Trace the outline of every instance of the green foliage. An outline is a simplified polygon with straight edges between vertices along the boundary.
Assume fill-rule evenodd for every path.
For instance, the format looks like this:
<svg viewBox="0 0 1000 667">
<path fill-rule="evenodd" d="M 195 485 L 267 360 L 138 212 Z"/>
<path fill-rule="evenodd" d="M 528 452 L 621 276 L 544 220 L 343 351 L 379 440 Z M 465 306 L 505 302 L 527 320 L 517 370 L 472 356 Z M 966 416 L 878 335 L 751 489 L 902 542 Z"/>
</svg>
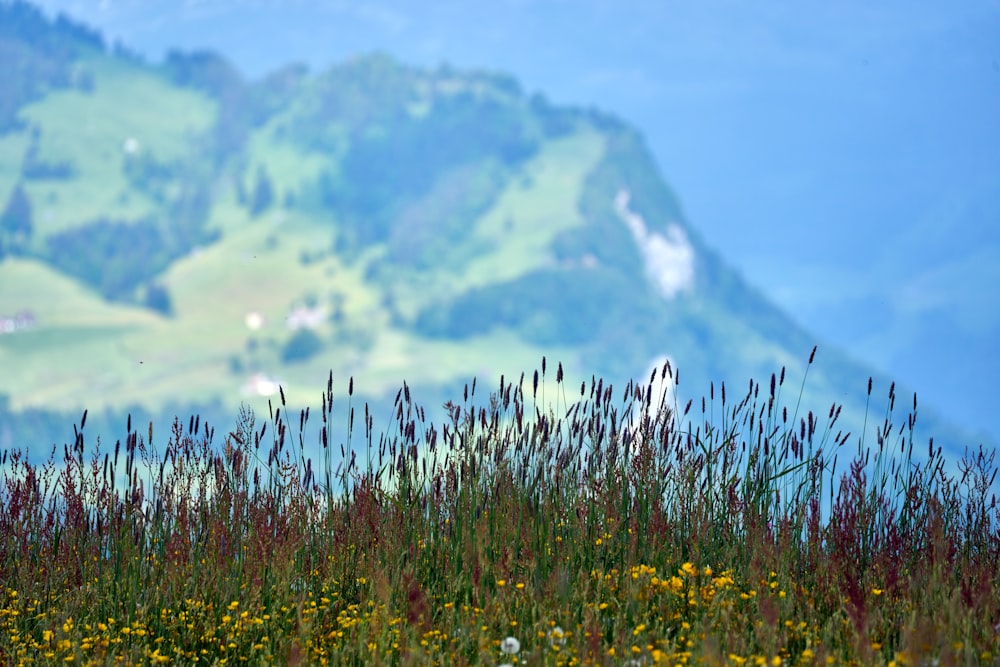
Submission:
<svg viewBox="0 0 1000 667">
<path fill-rule="evenodd" d="M 393 222 L 387 243 L 386 260 L 394 266 L 414 270 L 434 270 L 445 265 L 454 267 L 473 259 L 467 255 L 457 255 L 450 251 L 473 232 L 475 220 L 492 206 L 507 182 L 506 169 L 494 160 L 466 164 L 441 174 L 427 194 L 404 208 Z"/>
<path fill-rule="evenodd" d="M 136 154 L 126 156 L 123 162 L 123 170 L 129 183 L 134 189 L 147 195 L 159 205 L 169 223 L 170 230 L 164 239 L 165 246 L 170 249 L 170 258 L 174 259 L 192 249 L 195 245 L 208 243 L 218 238 L 218 232 L 209 231 L 206 226 L 213 202 L 210 180 L 212 172 L 192 159 L 173 162 L 159 161 L 150 151 L 141 151 Z"/>
<path fill-rule="evenodd" d="M 591 255 L 605 264 L 618 267 L 641 267 L 643 261 L 638 248 L 614 209 L 614 200 L 620 189 L 628 189 L 631 195 L 630 208 L 644 217 L 651 231 L 665 231 L 667 223 L 682 221 L 682 214 L 675 196 L 660 178 L 652 158 L 638 136 L 630 130 L 617 130 L 608 136 L 606 152 L 598 166 L 587 176 L 578 206 L 587 223 L 581 229 L 563 233 L 554 241 L 553 250 L 559 259 L 578 260 L 586 255 Z"/>
<path fill-rule="evenodd" d="M 209 244 L 219 239 L 219 231 L 206 228 L 212 204 L 212 195 L 208 184 L 190 178 L 175 185 L 176 196 L 167 208 L 166 222 L 170 231 L 168 237 L 173 259 L 182 256 L 198 245 Z"/>
<path fill-rule="evenodd" d="M 324 347 L 322 340 L 315 332 L 307 328 L 300 328 L 289 338 L 282 348 L 280 356 L 282 362 L 287 363 L 293 363 L 307 360 L 318 354 Z"/>
<path fill-rule="evenodd" d="M 272 116 L 287 108 L 290 102 L 302 94 L 302 90 L 308 81 L 308 68 L 301 64 L 292 64 L 280 68 L 251 85 L 249 93 L 253 114 L 252 118 L 256 127 Z"/>
<path fill-rule="evenodd" d="M 33 211 L 31 202 L 22 184 L 19 183 L 14 189 L 0 215 L 0 248 L 5 247 L 14 250 L 22 249 L 32 236 L 34 227 L 33 220 Z"/>
<path fill-rule="evenodd" d="M 260 121 L 255 116 L 249 88 L 233 65 L 219 54 L 206 50 L 187 52 L 172 50 L 167 54 L 163 67 L 169 77 L 175 84 L 204 92 L 219 102 L 219 109 L 211 135 L 213 147 L 212 156 L 218 164 L 241 150 L 252 127 Z"/>
<path fill-rule="evenodd" d="M 235 66 L 221 55 L 209 50 L 186 51 L 170 50 L 162 67 L 167 75 L 175 84 L 204 92 L 218 102 L 218 111 L 215 124 L 211 133 L 212 156 L 217 165 L 221 165 L 227 160 L 240 155 L 251 132 L 288 104 L 290 99 L 297 94 L 307 72 L 303 65 L 292 65 L 281 69 L 252 84 L 245 82 Z"/>
<path fill-rule="evenodd" d="M 26 180 L 66 180 L 71 178 L 78 172 L 70 161 L 48 162 L 41 160 L 38 155 L 38 145 L 39 131 L 35 127 L 32 132 L 32 138 L 24 157 L 21 169 L 21 176 Z"/>
<path fill-rule="evenodd" d="M 122 169 L 129 185 L 138 191 L 148 194 L 159 203 L 165 203 L 169 200 L 171 187 L 183 176 L 184 168 L 183 163 L 168 163 L 157 159 L 152 152 L 144 150 L 133 154 L 126 154 L 122 164 Z"/>
<path fill-rule="evenodd" d="M 440 176 L 463 166 L 496 162 L 509 170 L 537 152 L 540 136 L 533 117 L 521 98 L 510 96 L 520 90 L 501 86 L 502 96 L 481 94 L 460 88 L 458 92 L 434 91 L 434 78 L 428 81 L 433 91 L 420 97 L 415 86 L 419 76 L 380 56 L 330 71 L 319 83 L 321 108 L 312 118 L 326 118 L 348 128 L 349 143 L 337 170 L 327 170 L 316 182 L 320 203 L 339 214 L 346 226 L 344 233 L 357 248 L 389 240 L 399 215 L 431 192 Z M 412 112 L 414 105 L 422 106 L 423 112 Z M 313 140 L 322 134 L 317 127 Z"/>
<path fill-rule="evenodd" d="M 579 127 L 580 121 L 580 114 L 564 108 L 554 107 L 542 93 L 533 93 L 529 99 L 529 103 L 532 113 L 537 117 L 543 133 L 549 138 L 557 138 L 569 135 Z"/>
<path fill-rule="evenodd" d="M 162 205 L 163 219 L 148 217 L 133 221 L 98 219 L 48 236 L 46 258 L 60 270 L 96 288 L 104 297 L 116 300 L 131 301 L 139 287 L 166 269 L 172 261 L 187 253 L 197 245 L 209 243 L 218 238 L 218 231 L 209 230 L 206 225 L 212 202 L 210 184 L 199 178 L 201 170 L 195 167 L 186 171 L 184 166 L 160 163 L 144 153 L 124 162 L 126 173 L 136 188 L 148 193 Z"/>
<path fill-rule="evenodd" d="M 487 158 L 498 159 L 505 165 L 514 165 L 533 154 L 538 145 L 521 111 L 494 102 L 477 100 L 466 94 L 435 103 L 434 112 L 420 118 L 404 117 L 398 125 L 364 135 L 353 143 L 343 161 L 340 180 L 326 185 L 324 203 L 345 216 L 349 231 L 362 246 L 384 241 L 389 237 L 396 218 L 405 205 L 428 192 L 439 175 L 453 168 Z"/>
<path fill-rule="evenodd" d="M 304 94 L 303 103 L 294 115 L 288 129 L 291 139 L 303 147 L 338 152 L 341 146 L 337 135 L 330 132 L 331 127 L 344 127 L 352 138 L 356 138 L 365 132 L 384 131 L 404 121 L 409 114 L 407 106 L 417 99 L 417 72 L 401 65 L 386 54 L 373 54 L 356 58 L 346 63 L 335 66 L 320 74 Z"/>
<path fill-rule="evenodd" d="M 579 268 L 534 271 L 512 281 L 490 285 L 466 291 L 450 303 L 430 306 L 418 315 L 415 327 L 421 334 L 462 339 L 482 334 L 497 326 L 514 328 L 529 341 L 545 345 L 582 345 L 602 338 L 623 335 L 622 324 L 640 313 L 655 322 L 657 304 L 651 292 L 619 272 L 601 268 Z M 652 357 L 651 345 L 647 343 L 634 351 L 639 356 Z"/>
<path fill-rule="evenodd" d="M 144 148 L 124 155 L 121 165 L 129 187 L 153 201 L 158 213 L 135 220 L 99 218 L 55 232 L 45 238 L 43 257 L 60 270 L 91 286 L 107 299 L 140 303 L 168 315 L 173 310 L 168 298 L 163 300 L 163 287 L 157 284 L 147 290 L 146 286 L 176 259 L 186 254 L 196 246 L 209 243 L 218 238 L 219 232 L 209 230 L 206 224 L 212 207 L 211 166 L 192 158 L 169 161 L 159 161 L 150 150 Z M 154 298 L 148 304 L 145 296 L 136 297 L 147 292 Z"/>
<path fill-rule="evenodd" d="M 273 186 L 266 170 L 261 166 L 257 170 L 249 205 L 250 212 L 253 217 L 257 217 L 271 207 L 274 199 L 274 195 Z"/>
<path fill-rule="evenodd" d="M 664 220 L 677 220 L 680 212 L 673 195 L 657 178 L 647 176 L 653 162 L 639 139 L 630 131 L 618 130 L 609 136 L 604 157 L 587 176 L 578 207 L 587 224 L 559 234 L 552 243 L 552 252 L 564 267 L 532 271 L 512 281 L 497 282 L 465 291 L 452 301 L 437 301 L 421 310 L 415 321 L 415 329 L 423 335 L 463 339 L 483 334 L 495 327 L 511 327 L 527 340 L 542 345 L 584 345 L 584 355 L 605 371 L 633 372 L 662 351 L 662 336 L 672 314 L 676 315 L 680 304 L 667 304 L 651 290 L 643 271 L 643 259 L 612 204 L 619 190 L 627 186 L 655 215 L 648 218 L 651 228 L 665 227 Z M 623 322 L 644 322 L 642 327 L 625 327 Z M 615 360 L 609 359 L 605 351 L 610 348 L 616 349 Z M 590 358 L 590 349 L 600 360 Z"/>
<path fill-rule="evenodd" d="M 17 115 L 21 106 L 37 98 L 47 90 L 71 87 L 77 85 L 87 88 L 88 77 L 74 67 L 74 61 L 83 53 L 104 50 L 103 40 L 99 34 L 61 15 L 54 21 L 48 20 L 39 9 L 26 1 L 0 2 L 0 61 L 5 65 L 0 70 L 0 134 L 19 127 Z"/>
<path fill-rule="evenodd" d="M 167 267 L 171 258 L 168 245 L 159 226 L 150 220 L 131 222 L 100 220 L 47 237 L 48 255 L 52 263 L 66 273 L 92 285 L 105 297 L 110 299 L 129 300 L 138 285 L 154 277 Z"/>
<path fill-rule="evenodd" d="M 172 301 L 168 289 L 160 283 L 154 282 L 146 286 L 143 302 L 145 306 L 165 316 L 172 316 L 174 313 Z"/>
<path fill-rule="evenodd" d="M 197 89 L 219 98 L 240 96 L 244 85 L 242 78 L 234 66 L 219 54 L 208 50 L 185 52 L 171 50 L 167 53 L 163 66 L 169 78 L 178 85 Z"/>
</svg>

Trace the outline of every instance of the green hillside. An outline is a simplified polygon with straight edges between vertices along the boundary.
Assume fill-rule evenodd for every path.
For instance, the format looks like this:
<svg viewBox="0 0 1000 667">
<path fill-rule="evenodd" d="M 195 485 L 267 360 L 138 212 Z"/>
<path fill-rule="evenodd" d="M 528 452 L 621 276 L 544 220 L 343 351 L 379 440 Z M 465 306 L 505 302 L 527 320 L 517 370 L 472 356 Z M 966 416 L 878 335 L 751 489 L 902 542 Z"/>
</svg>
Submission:
<svg viewBox="0 0 1000 667">
<path fill-rule="evenodd" d="M 171 53 L 161 65 L 106 50 L 99 38 L 67 22 L 52 25 L 18 4 L 0 6 L 0 24 L 29 27 L 0 31 L 0 49 L 22 53 L 32 75 L 1 73 L 0 85 L 21 85 L 17 96 L 8 96 L 0 149 L 0 317 L 29 312 L 32 324 L 0 337 L 0 407 L 8 424 L 0 437 L 58 439 L 83 408 L 118 414 L 133 407 L 168 420 L 179 405 L 235 412 L 244 401 L 262 411 L 279 381 L 294 406 L 314 403 L 331 369 L 340 382 L 356 376 L 359 399 L 390 400 L 404 379 L 435 407 L 475 374 L 484 382 L 532 370 L 543 356 L 563 363 L 572 383 L 599 374 L 616 381 L 648 374 L 650 364 L 667 356 L 683 370 L 681 397 L 700 396 L 713 380 L 742 388 L 787 366 L 794 401 L 815 339 L 765 300 L 704 245 L 634 129 L 600 112 L 556 107 L 496 73 L 412 69 L 379 54 L 360 57 L 315 74 L 293 66 L 248 83 L 222 58 L 210 53 Z M 824 415 L 832 401 L 845 402 L 844 428 L 857 431 L 863 422 L 867 370 L 834 350 L 822 349 L 805 390 L 806 407 Z M 923 415 L 923 428 L 951 445 L 966 444 L 959 429 Z M 60 46 L 56 65 L 45 47 L 33 48 L 32 34 Z M 876 377 L 880 397 L 890 383 Z"/>
</svg>

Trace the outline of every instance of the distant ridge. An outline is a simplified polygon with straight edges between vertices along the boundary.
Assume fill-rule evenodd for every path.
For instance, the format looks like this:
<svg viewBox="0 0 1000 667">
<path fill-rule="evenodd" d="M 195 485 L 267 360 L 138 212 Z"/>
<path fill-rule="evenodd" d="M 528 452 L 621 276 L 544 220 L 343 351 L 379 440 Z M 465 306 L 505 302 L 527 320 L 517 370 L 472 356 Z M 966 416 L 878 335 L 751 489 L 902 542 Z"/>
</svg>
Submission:
<svg viewBox="0 0 1000 667">
<path fill-rule="evenodd" d="M 131 406 L 169 421 L 180 405 L 234 414 L 242 401 L 266 410 L 260 387 L 274 387 L 277 377 L 294 405 L 313 403 L 329 370 L 343 380 L 356 376 L 359 400 L 389 402 L 404 379 L 434 407 L 476 375 L 483 379 L 530 370 L 543 356 L 562 363 L 576 383 L 597 373 L 618 384 L 645 372 L 657 360 L 669 357 L 684 373 L 678 396 L 697 397 L 725 381 L 732 390 L 787 370 L 782 396 L 794 406 L 815 338 L 751 287 L 701 240 L 635 129 L 603 112 L 555 106 L 502 73 L 410 68 L 381 53 L 358 57 L 315 74 L 294 65 L 249 83 L 219 54 L 173 52 L 159 65 L 109 52 L 98 34 L 64 20 L 49 21 L 25 3 L 1 4 L 0 46 L 26 64 L 4 100 L 6 124 L 0 137 L 0 203 L 22 188 L 31 216 L 0 227 L 0 313 L 34 312 L 37 326 L 19 336 L 1 336 L 0 416 L 14 425 L 9 438 L 33 437 L 50 444 L 82 408 L 107 409 L 109 430 Z M 882 425 L 889 380 L 875 376 L 876 399 L 866 411 L 866 382 L 875 373 L 823 345 L 804 389 L 802 413 L 826 414 L 832 402 L 845 403 L 839 428 L 858 434 L 864 423 Z M 973 440 L 922 407 L 917 437 L 931 434 L 955 453 Z M 323 313 L 302 326 L 287 325 L 295 312 Z"/>
</svg>

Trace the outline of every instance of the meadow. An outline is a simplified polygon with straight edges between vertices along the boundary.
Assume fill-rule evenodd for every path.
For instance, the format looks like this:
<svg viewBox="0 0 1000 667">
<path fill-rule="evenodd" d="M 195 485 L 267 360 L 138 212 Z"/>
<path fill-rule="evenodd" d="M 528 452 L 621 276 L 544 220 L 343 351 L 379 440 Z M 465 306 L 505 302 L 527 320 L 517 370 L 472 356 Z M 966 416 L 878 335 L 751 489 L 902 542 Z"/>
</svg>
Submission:
<svg viewBox="0 0 1000 667">
<path fill-rule="evenodd" d="M 128 422 L 125 441 L 85 441 L 85 412 L 72 442 L 37 466 L 20 449 L 0 453 L 0 660 L 3 664 L 578 665 L 1000 665 L 1000 510 L 992 493 L 997 472 L 994 451 L 970 450 L 960 462 L 947 462 L 937 447 L 912 442 L 917 400 L 900 425 L 893 425 L 896 398 L 891 388 L 883 418 L 870 417 L 871 437 L 838 431 L 839 408 L 815 414 L 783 401 L 785 370 L 740 392 L 714 385 L 702 401 L 676 406 L 669 391 L 680 373 L 666 364 L 643 383 L 613 388 L 597 378 L 573 387 L 543 359 L 540 371 L 505 381 L 483 401 L 474 382 L 446 410 L 444 423 L 430 424 L 405 383 L 396 396 L 393 426 L 376 434 L 367 406 L 353 405 L 353 379 L 335 395 L 331 373 L 318 410 L 289 414 L 283 391 L 264 419 L 245 407 L 225 436 L 196 417 L 175 421 L 169 434 Z M 316 456 L 301 434 L 316 419 L 322 422 Z M 348 424 L 332 424 L 333 402 L 348 404 Z"/>
</svg>

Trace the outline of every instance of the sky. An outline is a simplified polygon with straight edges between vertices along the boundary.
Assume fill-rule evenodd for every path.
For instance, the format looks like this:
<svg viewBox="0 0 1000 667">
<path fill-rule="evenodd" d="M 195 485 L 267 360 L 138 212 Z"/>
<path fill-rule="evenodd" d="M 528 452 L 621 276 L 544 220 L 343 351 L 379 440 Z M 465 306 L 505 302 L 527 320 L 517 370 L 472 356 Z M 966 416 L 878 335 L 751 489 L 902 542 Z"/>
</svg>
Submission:
<svg viewBox="0 0 1000 667">
<path fill-rule="evenodd" d="M 302 0 L 44 0 L 38 3 L 51 12 L 63 11 L 156 61 L 170 48 L 212 48 L 227 56 L 251 79 L 291 62 L 304 62 L 317 71 L 355 54 L 383 50 L 410 64 L 498 70 L 514 74 L 529 92 L 541 91 L 555 103 L 597 107 L 626 119 L 643 132 L 664 176 L 680 197 L 689 224 L 742 275 L 817 336 L 817 344 L 837 346 L 917 391 L 922 404 L 936 406 L 966 426 L 1000 441 L 993 394 L 1000 371 L 1000 14 L 1000 0 L 787 2 L 780 0 L 615 1 L 553 0 L 306 2 Z"/>
</svg>

